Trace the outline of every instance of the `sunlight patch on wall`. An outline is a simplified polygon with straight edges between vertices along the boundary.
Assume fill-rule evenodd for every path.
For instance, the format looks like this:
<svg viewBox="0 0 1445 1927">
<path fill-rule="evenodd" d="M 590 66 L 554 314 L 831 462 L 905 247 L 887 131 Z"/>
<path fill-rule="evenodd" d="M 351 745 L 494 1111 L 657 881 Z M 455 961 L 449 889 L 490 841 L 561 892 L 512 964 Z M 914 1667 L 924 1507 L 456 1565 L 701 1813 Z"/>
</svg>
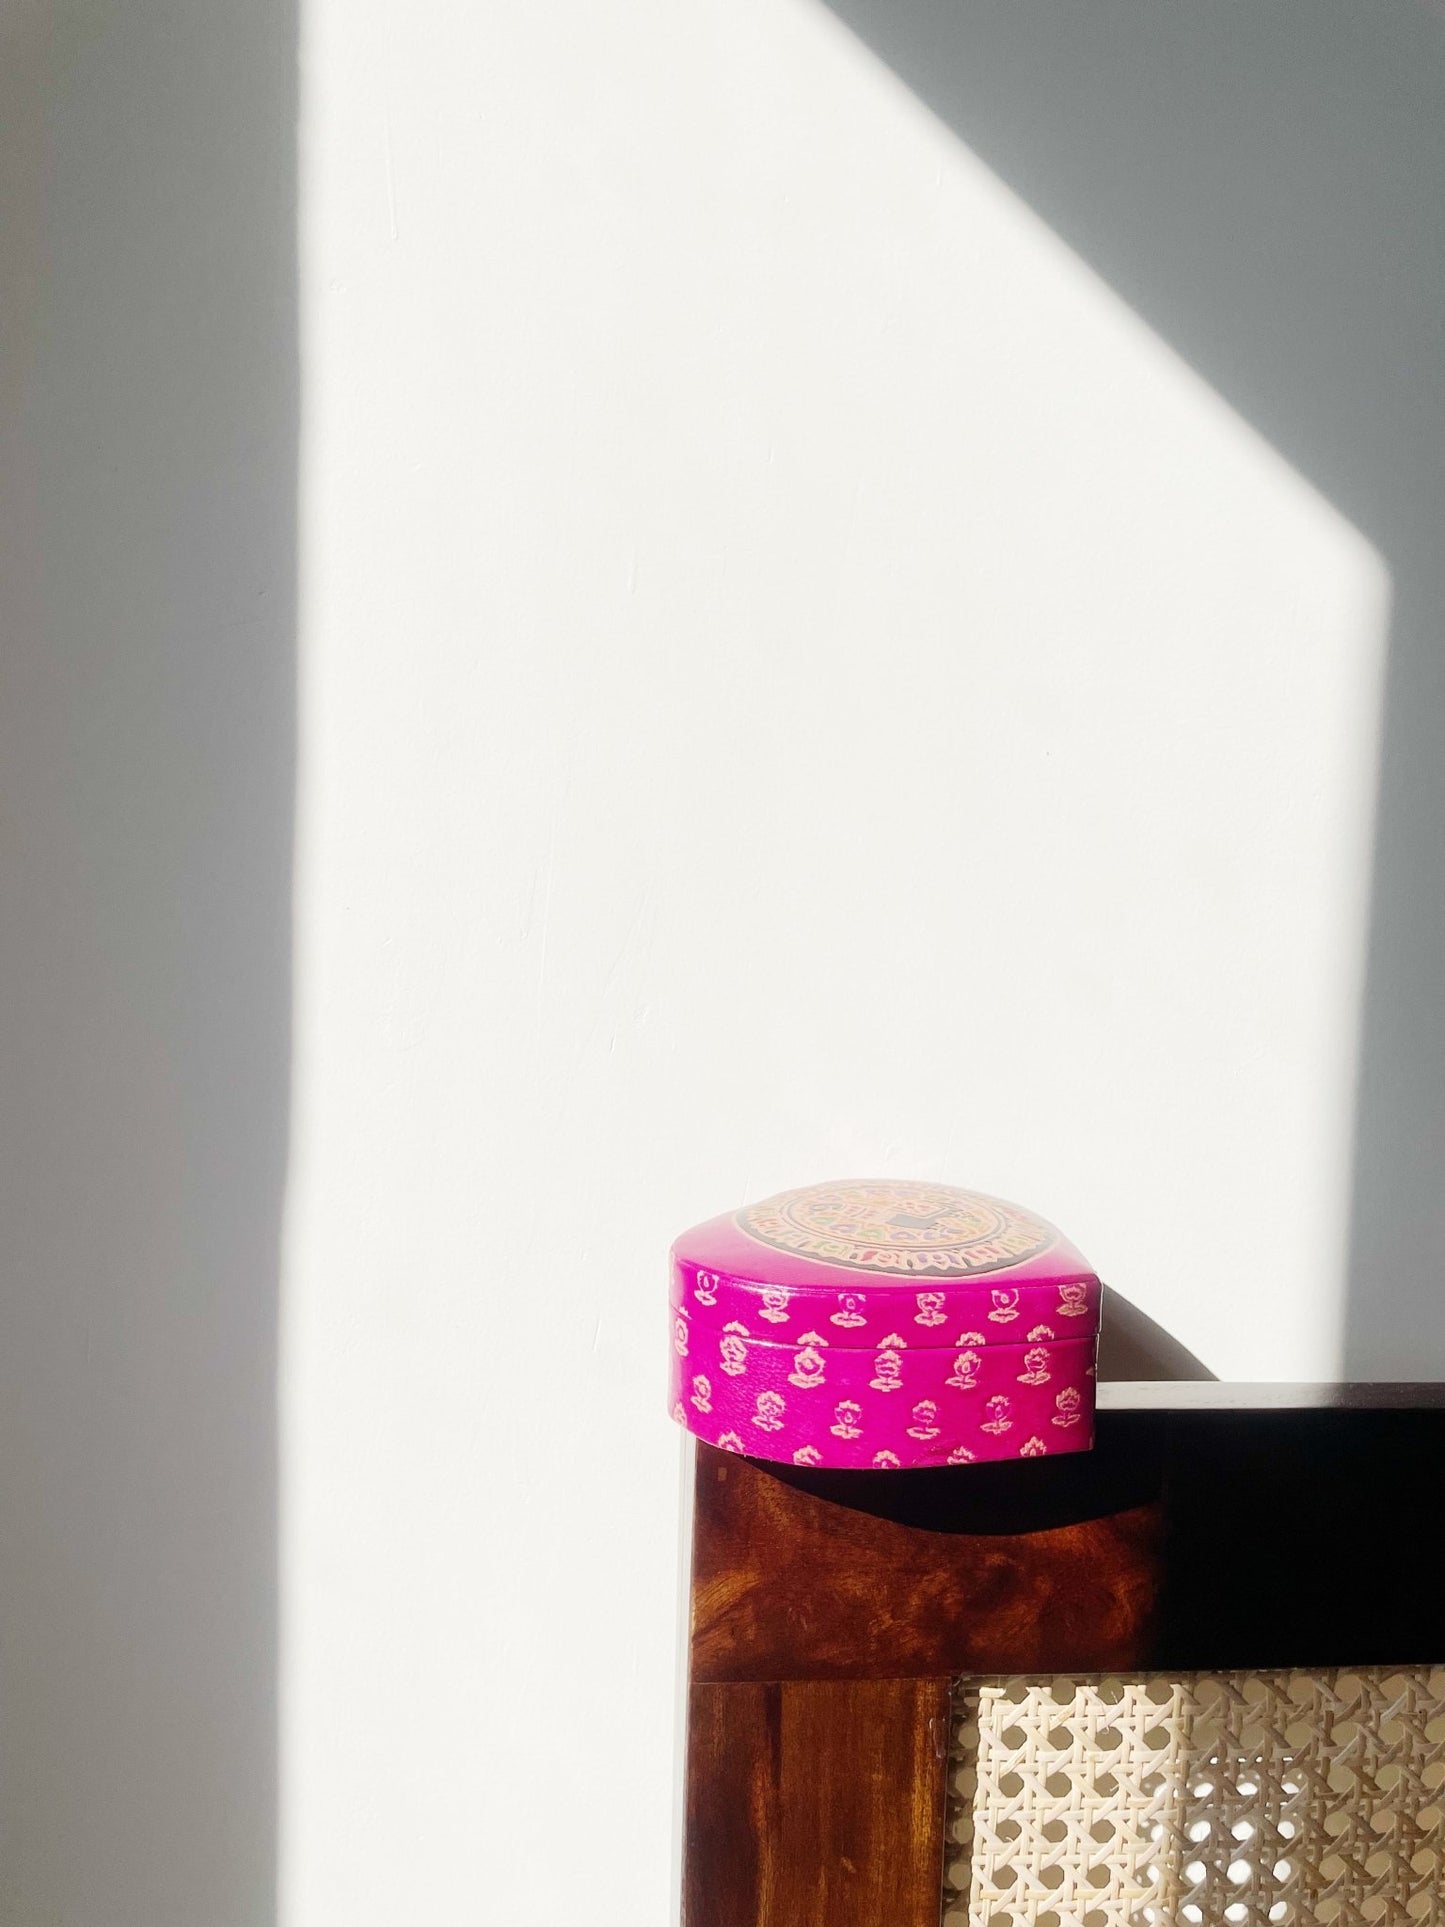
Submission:
<svg viewBox="0 0 1445 1927">
<path fill-rule="evenodd" d="M 309 0 L 303 30 L 301 677 L 294 1140 L 284 1288 L 282 1922 L 464 1918 L 478 1895 L 516 1927 L 550 1918 L 559 1732 L 606 1732 L 609 1769 L 568 1838 L 608 1927 L 666 1918 L 677 1451 L 659 1396 L 662 1262 L 671 1233 L 745 1197 L 835 1174 L 909 1172 L 1012 1193 L 1065 1224 L 1107 1276 L 1223 1375 L 1327 1376 L 1334 1346 L 1386 583 L 1376 555 L 830 18 L 793 0 L 494 9 Z"/>
<path fill-rule="evenodd" d="M 679 681 L 696 767 L 729 772 L 725 782 L 676 780 L 669 893 L 681 933 L 726 927 L 728 906 L 769 930 L 765 970 L 707 956 L 678 1046 L 720 1005 L 732 1016 L 738 1089 L 759 1057 L 786 1088 L 749 1175 L 759 1191 L 799 1176 L 795 1145 L 826 1141 L 828 1168 L 921 1170 L 1043 1199 L 1110 1277 L 1227 1377 L 1329 1377 L 1337 1345 L 1388 576 L 1374 548 L 823 9 L 791 10 L 785 49 L 720 63 L 719 90 L 736 89 L 735 221 L 749 223 L 749 272 L 713 286 L 705 388 L 732 402 L 696 467 L 717 470 L 675 513 L 729 529 L 707 606 L 689 620 L 707 639 Z M 725 862 L 697 866 L 693 851 L 759 854 L 731 890 Z M 669 574 L 674 625 L 682 621 L 683 585 Z"/>
</svg>

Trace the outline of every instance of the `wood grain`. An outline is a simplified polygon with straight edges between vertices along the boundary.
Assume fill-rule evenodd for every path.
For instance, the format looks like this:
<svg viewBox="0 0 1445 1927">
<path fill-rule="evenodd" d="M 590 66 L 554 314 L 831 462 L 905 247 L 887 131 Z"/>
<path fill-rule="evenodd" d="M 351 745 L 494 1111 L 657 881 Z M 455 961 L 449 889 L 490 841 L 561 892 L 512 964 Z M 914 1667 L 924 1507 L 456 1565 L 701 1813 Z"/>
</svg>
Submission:
<svg viewBox="0 0 1445 1927">
<path fill-rule="evenodd" d="M 693 1581 L 692 1677 L 695 1681 L 926 1678 L 967 1671 L 1102 1670 L 1140 1664 L 1147 1658 L 1159 1586 L 1161 1513 L 1158 1501 L 1034 1532 L 978 1533 L 937 1531 L 877 1515 L 806 1490 L 767 1468 L 708 1447 L 698 1448 Z"/>
<path fill-rule="evenodd" d="M 940 1904 L 950 1683 L 937 1679 L 693 1686 L 690 1700 L 684 1927 L 937 1927 Z"/>
<path fill-rule="evenodd" d="M 1411 1406 L 1375 1387 L 1364 1409 L 1281 1408 L 1257 1388 L 1183 1387 L 1213 1404 L 1173 1410 L 1153 1387 L 1137 1409 L 1101 1409 L 1095 1452 L 1046 1462 L 913 1473 L 804 1473 L 697 1447 L 685 1887 L 686 1927 L 937 1927 L 949 1678 L 954 1673 L 1092 1672 L 1153 1666 L 1189 1670 L 1435 1661 L 1445 1649 L 1445 1599 L 1427 1554 L 1445 1451 L 1445 1412 L 1434 1395 Z"/>
</svg>

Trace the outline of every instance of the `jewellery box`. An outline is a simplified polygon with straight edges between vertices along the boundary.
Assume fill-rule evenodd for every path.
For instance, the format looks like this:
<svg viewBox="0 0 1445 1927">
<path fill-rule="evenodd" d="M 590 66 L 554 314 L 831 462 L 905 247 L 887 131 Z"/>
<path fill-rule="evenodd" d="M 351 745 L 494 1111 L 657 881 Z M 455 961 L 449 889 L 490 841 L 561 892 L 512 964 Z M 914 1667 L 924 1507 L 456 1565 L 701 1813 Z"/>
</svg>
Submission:
<svg viewBox="0 0 1445 1927">
<path fill-rule="evenodd" d="M 1092 1443 L 1100 1282 L 1087 1262 L 1054 1227 L 1027 1210 L 985 1195 L 938 1184 L 848 1180 L 789 1191 L 700 1225 L 676 1239 L 671 1262 L 671 1404 L 674 1418 L 702 1439 L 724 1449 L 805 1466 L 893 1469 L 1044 1456 L 1087 1449 Z"/>
</svg>

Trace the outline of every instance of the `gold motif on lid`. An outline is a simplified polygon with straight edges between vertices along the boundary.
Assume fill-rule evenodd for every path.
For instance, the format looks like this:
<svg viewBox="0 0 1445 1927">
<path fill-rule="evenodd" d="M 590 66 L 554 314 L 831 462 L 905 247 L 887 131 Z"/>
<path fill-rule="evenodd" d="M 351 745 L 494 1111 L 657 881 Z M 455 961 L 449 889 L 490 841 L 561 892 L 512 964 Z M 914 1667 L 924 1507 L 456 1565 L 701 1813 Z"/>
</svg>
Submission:
<svg viewBox="0 0 1445 1927">
<path fill-rule="evenodd" d="M 903 1276 L 965 1277 L 1015 1266 L 1047 1249 L 1055 1237 L 1049 1226 L 1016 1206 L 979 1194 L 943 1185 L 895 1180 L 849 1180 L 786 1192 L 738 1211 L 735 1220 L 742 1231 L 760 1243 L 785 1252 L 852 1269 Z"/>
</svg>

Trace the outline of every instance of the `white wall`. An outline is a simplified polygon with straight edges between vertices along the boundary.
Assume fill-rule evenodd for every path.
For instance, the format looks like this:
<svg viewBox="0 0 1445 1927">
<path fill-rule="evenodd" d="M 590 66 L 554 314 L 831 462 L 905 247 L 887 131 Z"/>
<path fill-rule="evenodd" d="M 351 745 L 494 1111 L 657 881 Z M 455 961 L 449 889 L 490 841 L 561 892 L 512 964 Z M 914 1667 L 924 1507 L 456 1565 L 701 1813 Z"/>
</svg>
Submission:
<svg viewBox="0 0 1445 1927">
<path fill-rule="evenodd" d="M 996 1188 L 1057 1217 L 1118 1287 L 1226 1377 L 1328 1376 L 1338 1359 L 1363 928 L 1388 577 L 1369 545 L 812 0 L 566 0 L 551 9 L 307 0 L 301 10 L 299 315 L 294 304 L 295 15 L 289 0 L 0 0 L 0 1919 L 19 1927 L 664 1926 L 671 1824 L 678 1440 L 662 1412 L 664 1251 L 676 1229 L 745 1198 L 833 1173 L 908 1172 Z M 1439 305 L 1419 282 L 1420 342 L 1433 381 Z M 1385 1336 L 1445 1368 L 1437 1324 Z M 1400 490 L 1428 509 L 1437 435 Z"/>
<path fill-rule="evenodd" d="M 744 1198 L 832 1173 L 911 1172 L 999 1189 L 1055 1215 L 1122 1289 L 1225 1377 L 1328 1377 L 1336 1363 L 1380 661 L 1390 586 L 1372 549 L 810 0 L 489 9 L 311 0 L 303 21 L 301 732 L 295 1129 L 284 1284 L 283 1915 L 289 1926 L 666 1919 L 677 1447 L 661 1411 L 663 1253 L 675 1229 Z"/>
</svg>

